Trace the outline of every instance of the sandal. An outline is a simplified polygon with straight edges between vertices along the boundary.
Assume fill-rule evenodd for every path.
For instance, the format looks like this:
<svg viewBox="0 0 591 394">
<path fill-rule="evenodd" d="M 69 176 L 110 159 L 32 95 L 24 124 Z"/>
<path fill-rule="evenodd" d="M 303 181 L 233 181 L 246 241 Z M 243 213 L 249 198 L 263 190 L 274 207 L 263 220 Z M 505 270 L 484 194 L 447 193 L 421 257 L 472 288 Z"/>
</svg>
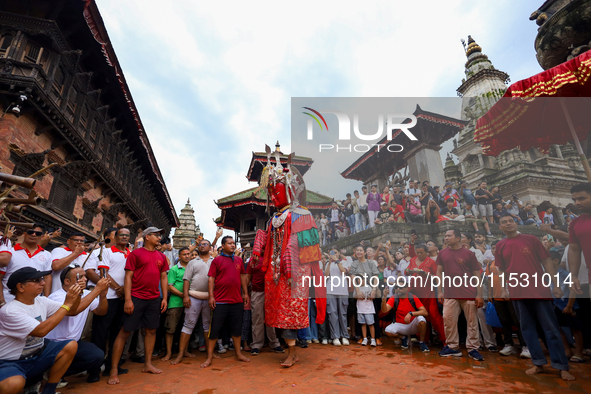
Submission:
<svg viewBox="0 0 591 394">
<path fill-rule="evenodd" d="M 377 346 L 381 346 L 383 345 L 380 339 L 376 339 L 376 342 Z"/>
<path fill-rule="evenodd" d="M 570 362 L 575 363 L 584 363 L 585 361 L 584 359 L 578 356 L 573 356 L 570 358 Z"/>
</svg>

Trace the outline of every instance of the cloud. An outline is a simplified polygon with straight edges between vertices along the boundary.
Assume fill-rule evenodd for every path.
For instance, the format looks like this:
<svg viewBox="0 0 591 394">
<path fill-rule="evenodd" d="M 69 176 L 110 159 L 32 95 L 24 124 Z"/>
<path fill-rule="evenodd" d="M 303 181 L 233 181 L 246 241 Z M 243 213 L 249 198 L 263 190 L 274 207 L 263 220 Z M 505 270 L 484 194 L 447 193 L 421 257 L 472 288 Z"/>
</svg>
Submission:
<svg viewBox="0 0 591 394">
<path fill-rule="evenodd" d="M 465 57 L 459 40 L 471 33 L 498 68 L 508 72 L 517 70 L 520 77 L 527 77 L 537 66 L 531 54 L 536 27 L 527 20 L 532 7 L 507 0 L 473 2 L 460 0 L 411 2 L 375 1 L 368 4 L 350 1 L 284 3 L 273 1 L 238 2 L 175 2 L 163 7 L 159 0 L 96 0 L 124 72 L 177 211 L 181 209 L 190 196 L 199 225 L 208 237 L 216 230 L 211 219 L 221 215 L 213 201 L 253 186 L 245 178 L 252 151 L 262 151 L 265 143 L 272 145 L 279 139 L 284 152 L 290 151 L 290 97 L 381 96 L 453 96 L 463 77 Z M 330 196 L 331 190 L 317 190 Z"/>
</svg>

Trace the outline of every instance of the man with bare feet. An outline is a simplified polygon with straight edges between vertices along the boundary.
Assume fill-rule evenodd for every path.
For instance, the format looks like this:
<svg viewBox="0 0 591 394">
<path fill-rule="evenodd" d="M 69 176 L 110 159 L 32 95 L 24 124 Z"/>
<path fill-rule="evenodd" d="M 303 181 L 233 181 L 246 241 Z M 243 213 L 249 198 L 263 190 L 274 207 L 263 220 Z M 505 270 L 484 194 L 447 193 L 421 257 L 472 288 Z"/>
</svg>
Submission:
<svg viewBox="0 0 591 394">
<path fill-rule="evenodd" d="M 171 359 L 172 353 L 173 337 L 183 312 L 183 279 L 186 269 L 191 257 L 191 254 L 188 247 L 181 247 L 178 252 L 178 263 L 171 268 L 168 274 L 168 290 L 171 294 L 168 305 L 166 320 L 164 325 L 166 329 L 166 354 L 161 360 L 166 362 Z M 179 354 L 182 358 L 182 354 L 188 357 L 196 357 L 189 352 L 187 346 L 179 348 Z"/>
<path fill-rule="evenodd" d="M 156 330 L 159 326 L 160 314 L 167 309 L 167 299 L 168 281 L 167 276 L 168 264 L 166 256 L 155 249 L 161 238 L 161 229 L 150 227 L 143 231 L 144 239 L 144 246 L 131 252 L 127 259 L 125 269 L 124 289 L 125 297 L 123 325 L 114 343 L 111 370 L 108 384 L 119 384 L 117 367 L 127 339 L 132 332 L 140 328 L 145 328 L 145 363 L 141 372 L 159 374 L 163 371 L 152 366 L 152 355 L 155 342 Z M 162 291 L 162 299 L 159 290 L 160 284 Z"/>
<path fill-rule="evenodd" d="M 200 367 L 205 368 L 212 364 L 214 348 L 224 326 L 229 326 L 235 350 L 235 357 L 237 361 L 247 362 L 251 361 L 241 353 L 241 339 L 243 312 L 243 304 L 249 304 L 249 297 L 247 289 L 247 279 L 242 258 L 233 255 L 236 248 L 234 238 L 225 235 L 222 239 L 222 252 L 212 261 L 208 276 L 209 305 L 212 311 L 211 325 L 207 345 L 208 358 Z M 241 297 L 241 287 L 243 292 Z"/>
<path fill-rule="evenodd" d="M 568 372 L 569 368 L 568 361 L 561 337 L 559 325 L 553 307 L 552 297 L 561 298 L 563 294 L 556 277 L 556 269 L 553 264 L 549 253 L 538 239 L 533 235 L 520 234 L 517 230 L 517 224 L 511 215 L 503 215 L 499 220 L 499 228 L 506 234 L 506 238 L 496 244 L 495 263 L 502 275 L 507 278 L 516 276 L 520 278 L 516 286 L 510 286 L 511 298 L 518 316 L 523 337 L 531 354 L 531 359 L 535 366 L 525 371 L 529 376 L 544 372 L 543 365 L 548 363 L 541 347 L 535 321 L 538 321 L 543 330 L 551 360 L 552 367 L 559 370 L 560 377 L 564 380 L 575 380 L 574 376 Z M 553 285 L 552 291 L 544 285 L 544 281 L 536 282 L 534 278 L 549 278 Z"/>
<path fill-rule="evenodd" d="M 185 308 L 185 318 L 181 334 L 178 355 L 171 363 L 173 365 L 179 364 L 182 360 L 184 352 L 181 350 L 187 348 L 192 333 L 201 315 L 205 339 L 205 343 L 208 344 L 208 335 L 210 327 L 210 319 L 211 313 L 208 300 L 209 299 L 208 286 L 208 275 L 211 264 L 214 259 L 210 255 L 211 244 L 208 240 L 202 239 L 198 245 L 198 257 L 190 261 L 187 266 L 183 278 L 183 304 Z M 218 358 L 215 354 L 213 358 Z"/>
</svg>

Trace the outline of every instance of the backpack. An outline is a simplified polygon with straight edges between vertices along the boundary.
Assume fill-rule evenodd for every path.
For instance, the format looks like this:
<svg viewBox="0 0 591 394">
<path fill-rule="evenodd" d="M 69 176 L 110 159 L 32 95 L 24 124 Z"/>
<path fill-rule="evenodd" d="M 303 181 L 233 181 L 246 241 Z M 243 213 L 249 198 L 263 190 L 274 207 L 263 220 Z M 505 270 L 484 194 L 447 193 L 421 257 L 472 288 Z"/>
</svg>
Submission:
<svg viewBox="0 0 591 394">
<path fill-rule="evenodd" d="M 396 313 L 399 303 L 400 299 L 397 297 L 395 298 L 394 307 L 392 308 L 393 316 L 393 323 L 396 323 Z M 414 301 L 415 296 L 411 293 L 409 292 L 408 294 L 408 298 L 411 305 L 415 310 L 416 311 L 418 311 L 418 308 L 416 306 L 415 299 Z"/>
</svg>

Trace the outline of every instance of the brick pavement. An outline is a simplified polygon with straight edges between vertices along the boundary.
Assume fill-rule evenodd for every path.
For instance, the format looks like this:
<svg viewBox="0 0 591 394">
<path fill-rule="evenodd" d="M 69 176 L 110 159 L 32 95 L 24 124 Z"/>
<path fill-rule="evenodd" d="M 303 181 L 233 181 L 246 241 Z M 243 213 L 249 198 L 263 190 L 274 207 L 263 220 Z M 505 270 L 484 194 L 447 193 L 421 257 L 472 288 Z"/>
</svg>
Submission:
<svg viewBox="0 0 591 394">
<path fill-rule="evenodd" d="M 531 361 L 484 352 L 485 362 L 478 362 L 466 357 L 459 359 L 442 359 L 436 353 L 439 349 L 433 348 L 430 354 L 421 353 L 417 347 L 404 351 L 386 339 L 383 347 L 372 348 L 353 345 L 339 348 L 332 345 L 311 344 L 307 349 L 298 349 L 300 362 L 290 369 L 280 368 L 279 362 L 283 355 L 272 353 L 266 347 L 259 356 L 251 357 L 251 363 L 240 363 L 234 360 L 232 352 L 226 353 L 208 369 L 202 369 L 198 366 L 205 358 L 204 353 L 198 353 L 196 359 L 185 359 L 181 365 L 173 366 L 156 359 L 155 365 L 164 370 L 161 375 L 141 374 L 141 364 L 127 362 L 123 367 L 131 369 L 129 374 L 120 376 L 121 384 L 112 387 L 106 384 L 106 377 L 102 377 L 100 382 L 90 385 L 82 378 L 69 377 L 69 386 L 60 390 L 62 394 L 158 393 L 163 394 L 217 394 L 234 392 L 247 393 L 275 393 L 280 392 L 303 393 L 421 393 L 425 392 L 454 393 L 482 392 L 489 393 L 591 393 L 591 362 L 571 366 L 571 371 L 578 379 L 574 382 L 565 382 L 559 379 L 553 369 L 547 368 L 553 373 L 530 377 L 523 372 Z"/>
</svg>

